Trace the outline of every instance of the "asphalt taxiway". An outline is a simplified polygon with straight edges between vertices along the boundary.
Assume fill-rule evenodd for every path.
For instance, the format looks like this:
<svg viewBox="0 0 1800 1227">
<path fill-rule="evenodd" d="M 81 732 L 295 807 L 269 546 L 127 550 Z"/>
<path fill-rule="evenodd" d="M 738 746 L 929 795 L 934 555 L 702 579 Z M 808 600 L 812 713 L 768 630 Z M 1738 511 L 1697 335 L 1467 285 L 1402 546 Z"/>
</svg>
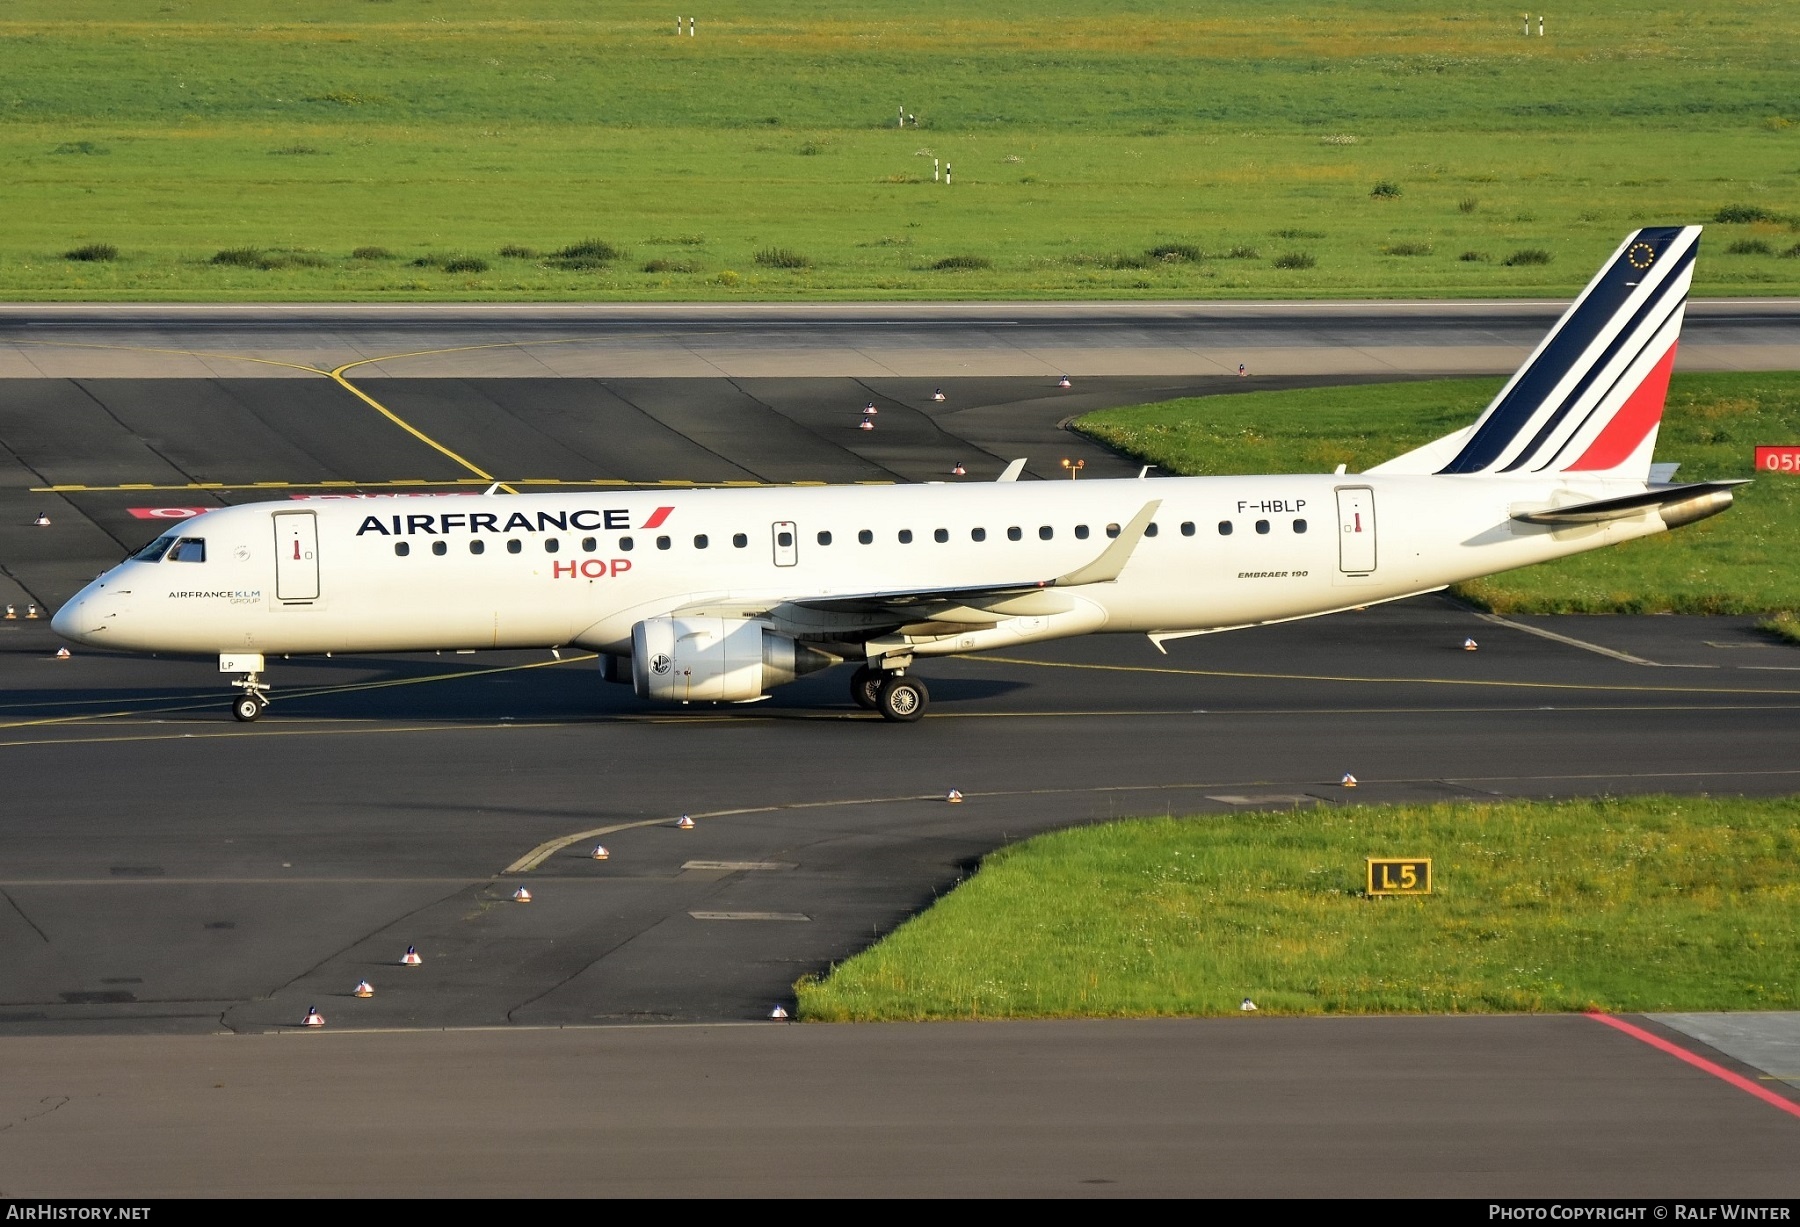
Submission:
<svg viewBox="0 0 1800 1227">
<path fill-rule="evenodd" d="M 677 710 L 645 706 L 576 654 L 524 653 L 295 660 L 275 666 L 276 706 L 260 725 L 231 724 L 213 663 L 78 651 L 61 662 L 43 620 L 0 622 L 0 918 L 0 1193 L 291 1190 L 487 1191 L 1694 1192 L 1793 1194 L 1799 1120 L 1663 1053 L 1583 1019 L 1301 1020 L 895 1028 L 778 1027 L 762 1021 L 801 975 L 824 970 L 928 904 L 989 850 L 1043 829 L 1131 814 L 1624 791 L 1787 793 L 1799 781 L 1800 653 L 1760 637 L 1747 619 L 1489 619 L 1436 597 L 1329 619 L 1175 643 L 1163 657 L 1141 639 L 1101 638 L 929 665 L 934 708 L 920 725 L 894 728 L 851 707 L 840 669 L 804 679 L 756 708 Z M 1018 453 L 1048 476 L 1062 455 L 1089 458 L 1088 475 L 1130 475 L 1130 464 L 1057 428 L 1077 410 L 1243 385 L 1234 376 L 1085 377 L 1067 394 L 1033 378 L 382 379 L 378 399 L 412 434 L 333 381 L 171 378 L 0 380 L 0 585 L 47 608 L 165 524 L 138 511 L 308 493 L 465 488 L 488 475 L 566 483 L 936 479 L 961 461 L 977 479 Z M 1757 1080 L 1779 1074 L 1720 1029 L 1647 1024 Z M 312 1004 L 331 1018 L 325 1035 L 294 1034 Z M 883 408 L 874 440 L 854 428 L 867 399 Z M 391 1146 L 432 1157 L 394 1179 Z"/>
</svg>

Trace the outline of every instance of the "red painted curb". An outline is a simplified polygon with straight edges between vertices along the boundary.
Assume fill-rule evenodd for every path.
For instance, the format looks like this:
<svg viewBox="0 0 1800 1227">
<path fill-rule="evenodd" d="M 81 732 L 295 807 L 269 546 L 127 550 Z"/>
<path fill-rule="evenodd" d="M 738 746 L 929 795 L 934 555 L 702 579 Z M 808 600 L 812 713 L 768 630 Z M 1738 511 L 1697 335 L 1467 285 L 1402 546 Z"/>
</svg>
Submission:
<svg viewBox="0 0 1800 1227">
<path fill-rule="evenodd" d="M 1796 1117 L 1800 1117 L 1800 1104 L 1631 1023 L 1604 1013 L 1588 1012 L 1587 1017 L 1616 1029 L 1718 1078 Z"/>
</svg>

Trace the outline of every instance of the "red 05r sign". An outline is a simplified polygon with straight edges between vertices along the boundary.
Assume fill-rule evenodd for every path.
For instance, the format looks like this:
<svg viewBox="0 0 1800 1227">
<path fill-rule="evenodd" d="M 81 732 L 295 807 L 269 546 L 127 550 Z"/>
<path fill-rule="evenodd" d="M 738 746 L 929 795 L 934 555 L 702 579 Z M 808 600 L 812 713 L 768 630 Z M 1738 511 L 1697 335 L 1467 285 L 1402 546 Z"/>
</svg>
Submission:
<svg viewBox="0 0 1800 1227">
<path fill-rule="evenodd" d="M 1755 471 L 1760 472 L 1789 473 L 1800 473 L 1800 445 L 1760 445 L 1755 448 Z"/>
</svg>

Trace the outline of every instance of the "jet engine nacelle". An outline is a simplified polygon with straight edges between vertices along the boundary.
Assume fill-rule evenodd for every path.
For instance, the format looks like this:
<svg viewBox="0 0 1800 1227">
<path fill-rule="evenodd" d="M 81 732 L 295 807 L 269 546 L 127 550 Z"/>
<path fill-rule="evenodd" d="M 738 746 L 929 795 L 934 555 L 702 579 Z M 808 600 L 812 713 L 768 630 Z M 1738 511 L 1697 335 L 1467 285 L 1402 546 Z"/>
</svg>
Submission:
<svg viewBox="0 0 1800 1227">
<path fill-rule="evenodd" d="M 748 619 L 666 616 L 639 621 L 633 628 L 632 682 L 639 697 L 667 701 L 746 701 L 762 697 L 768 689 L 836 663 L 836 659 L 776 632 L 766 623 Z"/>
</svg>

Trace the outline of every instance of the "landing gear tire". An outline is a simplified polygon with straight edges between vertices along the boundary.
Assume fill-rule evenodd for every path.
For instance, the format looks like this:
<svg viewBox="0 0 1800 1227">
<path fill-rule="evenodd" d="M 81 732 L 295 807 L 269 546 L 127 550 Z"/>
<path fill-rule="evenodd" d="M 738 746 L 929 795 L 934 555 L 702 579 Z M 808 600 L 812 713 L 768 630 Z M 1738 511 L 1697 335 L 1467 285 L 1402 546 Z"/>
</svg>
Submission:
<svg viewBox="0 0 1800 1227">
<path fill-rule="evenodd" d="M 921 718 L 929 702 L 929 693 L 923 682 L 911 677 L 891 675 L 881 681 L 878 698 L 878 709 L 885 720 L 893 722 L 914 722 Z"/>
<path fill-rule="evenodd" d="M 232 702 L 232 711 L 235 719 L 241 722 L 253 722 L 259 719 L 267 705 L 253 695 L 245 695 L 235 698 Z"/>
<path fill-rule="evenodd" d="M 850 689 L 853 700 L 861 709 L 873 711 L 878 709 L 880 704 L 880 689 L 885 675 L 880 671 L 864 665 L 857 668 L 850 681 Z"/>
</svg>

